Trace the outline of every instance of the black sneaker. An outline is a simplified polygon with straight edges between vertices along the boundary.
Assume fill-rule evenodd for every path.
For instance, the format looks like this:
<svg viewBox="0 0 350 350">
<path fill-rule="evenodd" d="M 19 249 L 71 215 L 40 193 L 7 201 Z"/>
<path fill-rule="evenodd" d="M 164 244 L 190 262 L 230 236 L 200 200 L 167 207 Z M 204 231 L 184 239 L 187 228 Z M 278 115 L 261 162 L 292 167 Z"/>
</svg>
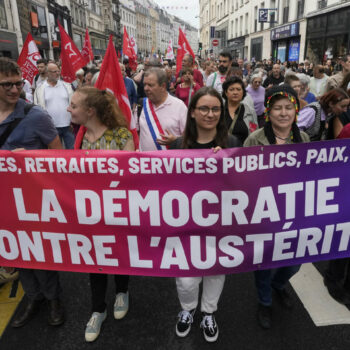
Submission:
<svg viewBox="0 0 350 350">
<path fill-rule="evenodd" d="M 213 314 L 205 313 L 203 313 L 203 318 L 200 327 L 203 328 L 203 333 L 204 337 L 207 342 L 214 342 L 217 340 L 219 332 L 218 327 L 216 323 L 215 318 Z"/>
<path fill-rule="evenodd" d="M 176 325 L 176 333 L 179 337 L 183 337 L 187 336 L 190 331 L 191 327 L 191 325 L 193 322 L 193 318 L 195 311 L 195 309 L 189 311 L 183 310 L 179 313 L 178 317 L 178 321 Z"/>
<path fill-rule="evenodd" d="M 272 310 L 271 306 L 267 306 L 260 304 L 259 303 L 258 310 L 258 322 L 261 327 L 265 329 L 270 329 L 271 327 L 271 320 Z"/>
<path fill-rule="evenodd" d="M 280 303 L 286 308 L 288 309 L 292 309 L 294 305 L 293 300 L 291 295 L 285 288 L 281 290 L 279 289 L 274 288 L 274 290 L 278 298 Z"/>
<path fill-rule="evenodd" d="M 326 277 L 324 277 L 324 283 L 327 288 L 329 293 L 331 297 L 341 304 L 346 305 L 350 305 L 350 293 L 347 292 L 341 283 L 332 280 Z"/>
</svg>

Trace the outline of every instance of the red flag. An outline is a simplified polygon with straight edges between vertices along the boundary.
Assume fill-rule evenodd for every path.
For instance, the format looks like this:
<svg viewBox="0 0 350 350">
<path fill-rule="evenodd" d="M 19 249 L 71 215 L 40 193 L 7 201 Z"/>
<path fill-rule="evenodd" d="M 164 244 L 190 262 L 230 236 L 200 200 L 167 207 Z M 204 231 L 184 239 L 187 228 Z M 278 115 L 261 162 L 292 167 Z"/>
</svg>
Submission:
<svg viewBox="0 0 350 350">
<path fill-rule="evenodd" d="M 138 144 L 139 142 L 135 124 L 132 117 L 132 113 L 127 92 L 124 81 L 119 64 L 115 48 L 113 42 L 113 38 L 111 34 L 110 36 L 108 46 L 103 60 L 98 79 L 95 85 L 96 88 L 101 89 L 106 89 L 114 94 L 118 102 L 120 108 L 126 118 L 128 125 L 129 130 L 132 132 L 134 140 L 135 148 L 138 148 Z"/>
<path fill-rule="evenodd" d="M 185 35 L 181 29 L 180 27 L 179 30 L 178 48 L 177 52 L 176 69 L 176 75 L 181 69 L 182 65 L 182 61 L 185 54 L 190 54 L 193 58 L 194 61 L 195 59 L 195 55 L 192 49 L 187 40 Z"/>
<path fill-rule="evenodd" d="M 29 81 L 30 84 L 32 84 L 34 78 L 38 71 L 36 64 L 37 60 L 41 58 L 41 56 L 33 38 L 29 32 L 28 34 L 19 57 L 17 62 L 20 67 L 22 71 L 23 78 Z"/>
<path fill-rule="evenodd" d="M 137 56 L 135 52 L 134 48 L 130 40 L 129 36 L 125 27 L 124 26 L 123 45 L 123 55 L 128 56 L 129 62 L 129 66 L 134 70 L 136 70 L 137 66 Z"/>
<path fill-rule="evenodd" d="M 61 39 L 61 54 L 60 56 L 62 64 L 61 77 L 62 75 L 63 80 L 70 83 L 74 81 L 76 78 L 75 74 L 77 70 L 85 66 L 86 64 L 84 59 L 80 52 L 72 40 L 61 25 L 59 21 L 57 21 L 59 27 Z"/>
<path fill-rule="evenodd" d="M 81 53 L 87 65 L 90 61 L 93 61 L 94 57 L 93 53 L 89 36 L 88 28 L 86 28 L 85 38 L 84 43 Z"/>
</svg>

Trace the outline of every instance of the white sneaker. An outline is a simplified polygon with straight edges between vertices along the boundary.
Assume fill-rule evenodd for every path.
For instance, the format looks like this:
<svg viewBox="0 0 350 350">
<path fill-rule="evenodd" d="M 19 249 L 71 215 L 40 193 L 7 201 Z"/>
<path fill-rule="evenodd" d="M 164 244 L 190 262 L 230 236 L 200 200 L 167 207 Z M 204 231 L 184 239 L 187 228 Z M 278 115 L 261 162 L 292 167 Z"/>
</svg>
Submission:
<svg viewBox="0 0 350 350">
<path fill-rule="evenodd" d="M 129 307 L 129 292 L 125 293 L 118 293 L 116 296 L 115 302 L 114 305 L 114 318 L 116 319 L 120 319 L 124 318 L 128 311 Z"/>
<path fill-rule="evenodd" d="M 107 312 L 106 310 L 102 313 L 94 312 L 91 317 L 88 323 L 87 324 L 85 331 L 85 340 L 88 342 L 92 342 L 97 339 L 98 335 L 99 336 L 102 323 L 103 323 L 107 316 Z"/>
</svg>

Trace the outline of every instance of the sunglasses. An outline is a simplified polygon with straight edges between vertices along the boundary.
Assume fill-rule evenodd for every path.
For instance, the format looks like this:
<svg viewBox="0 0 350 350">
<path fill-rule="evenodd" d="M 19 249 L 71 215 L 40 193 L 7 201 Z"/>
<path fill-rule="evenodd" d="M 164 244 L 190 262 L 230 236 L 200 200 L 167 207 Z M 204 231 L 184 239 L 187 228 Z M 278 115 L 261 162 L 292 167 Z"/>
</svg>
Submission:
<svg viewBox="0 0 350 350">
<path fill-rule="evenodd" d="M 23 88 L 24 84 L 24 81 L 22 80 L 12 83 L 13 82 L 1 82 L 0 85 L 1 86 L 6 90 L 11 90 L 14 85 L 17 89 L 19 89 Z"/>
</svg>

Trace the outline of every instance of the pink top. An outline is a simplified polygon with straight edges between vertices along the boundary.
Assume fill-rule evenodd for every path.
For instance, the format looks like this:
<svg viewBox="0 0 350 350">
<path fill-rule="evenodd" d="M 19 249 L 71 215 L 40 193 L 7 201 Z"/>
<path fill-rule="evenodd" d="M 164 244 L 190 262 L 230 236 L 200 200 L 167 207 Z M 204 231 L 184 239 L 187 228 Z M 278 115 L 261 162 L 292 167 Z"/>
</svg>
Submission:
<svg viewBox="0 0 350 350">
<path fill-rule="evenodd" d="M 156 114 L 164 132 L 166 133 L 165 129 L 176 136 L 180 136 L 183 132 L 185 127 L 187 115 L 187 108 L 185 104 L 179 99 L 175 97 L 168 94 L 168 96 L 164 103 L 157 107 L 153 106 Z M 145 118 L 144 111 L 142 110 L 138 123 L 137 127 L 140 132 L 139 136 L 140 142 L 140 151 L 156 151 L 157 149 L 152 137 L 148 126 Z"/>
<path fill-rule="evenodd" d="M 175 95 L 185 103 L 188 108 L 189 100 L 189 95 L 190 87 L 184 87 L 180 86 L 183 84 L 179 84 L 176 89 Z M 195 92 L 200 89 L 200 85 L 196 84 L 192 87 L 191 99 L 192 98 Z"/>
</svg>

